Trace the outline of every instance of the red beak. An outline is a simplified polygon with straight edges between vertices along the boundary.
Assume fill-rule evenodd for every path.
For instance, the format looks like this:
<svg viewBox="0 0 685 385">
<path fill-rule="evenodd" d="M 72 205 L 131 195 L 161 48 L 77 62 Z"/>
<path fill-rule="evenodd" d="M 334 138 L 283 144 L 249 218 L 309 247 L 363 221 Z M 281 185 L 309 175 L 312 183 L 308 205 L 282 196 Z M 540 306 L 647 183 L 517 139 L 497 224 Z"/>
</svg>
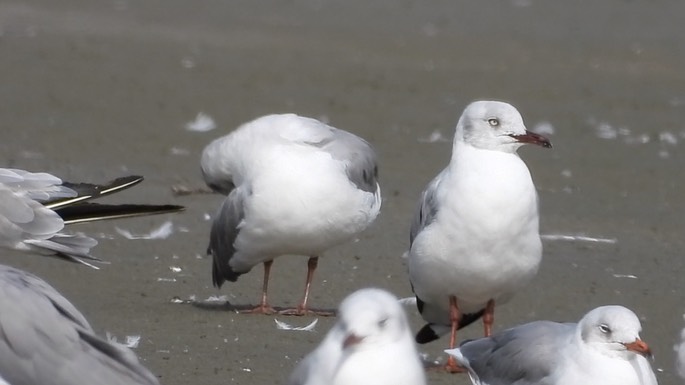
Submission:
<svg viewBox="0 0 685 385">
<path fill-rule="evenodd" d="M 355 345 L 359 343 L 363 340 L 363 337 L 356 336 L 355 334 L 350 334 L 344 339 L 343 344 L 343 349 L 347 348 L 350 346 Z"/>
<path fill-rule="evenodd" d="M 638 354 L 642 355 L 646 357 L 652 357 L 652 353 L 649 347 L 645 342 L 638 338 L 633 342 L 624 344 L 627 350 L 632 351 Z"/>
<path fill-rule="evenodd" d="M 552 145 L 548 138 L 530 131 L 526 131 L 526 133 L 522 135 L 509 135 L 521 143 L 533 144 L 541 146 L 547 148 L 552 148 Z"/>
</svg>

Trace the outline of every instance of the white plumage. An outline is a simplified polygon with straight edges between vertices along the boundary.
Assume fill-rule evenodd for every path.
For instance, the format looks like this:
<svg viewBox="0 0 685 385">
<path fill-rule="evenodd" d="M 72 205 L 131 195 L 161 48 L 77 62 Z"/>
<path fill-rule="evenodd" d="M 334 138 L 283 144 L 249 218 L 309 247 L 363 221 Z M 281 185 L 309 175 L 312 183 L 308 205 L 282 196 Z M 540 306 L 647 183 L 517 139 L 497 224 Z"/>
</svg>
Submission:
<svg viewBox="0 0 685 385">
<path fill-rule="evenodd" d="M 345 131 L 331 127 L 316 120 L 291 114 L 264 116 L 243 125 L 233 132 L 210 143 L 203 152 L 202 169 L 207 184 L 215 190 L 227 195 L 213 222 L 208 251 L 213 257 L 213 280 L 217 287 L 227 280 L 233 281 L 259 263 L 265 263 L 265 284 L 262 303 L 255 311 L 264 312 L 274 311 L 266 302 L 266 288 L 271 261 L 282 254 L 304 255 L 310 257 L 307 287 L 303 301 L 295 312 L 301 314 L 306 311 L 308 289 L 318 256 L 329 248 L 349 240 L 368 227 L 379 213 L 381 201 L 375 154 L 370 145 L 362 139 Z"/>
<path fill-rule="evenodd" d="M 506 103 L 491 101 L 478 101 L 466 107 L 457 125 L 450 164 L 428 185 L 422 195 L 411 229 L 408 265 L 410 278 L 422 316 L 429 324 L 417 334 L 417 341 L 423 343 L 431 341 L 453 328 L 450 344 L 453 348 L 456 329 L 463 327 L 483 316 L 487 335 L 491 327 L 495 303 L 504 303 L 536 274 L 541 259 L 542 249 L 538 228 L 537 194 L 528 169 L 515 151 L 526 142 L 551 148 L 550 142 L 544 137 L 527 131 L 520 114 L 514 107 Z"/>
<path fill-rule="evenodd" d="M 422 385 L 426 383 L 424 371 L 410 332 L 406 316 L 396 297 L 381 289 L 368 288 L 360 290 L 348 296 L 340 305 L 337 322 L 329 332 L 319 346 L 313 351 L 298 365 L 289 378 L 288 385 L 357 385 L 361 384 L 376 385 Z"/>
</svg>

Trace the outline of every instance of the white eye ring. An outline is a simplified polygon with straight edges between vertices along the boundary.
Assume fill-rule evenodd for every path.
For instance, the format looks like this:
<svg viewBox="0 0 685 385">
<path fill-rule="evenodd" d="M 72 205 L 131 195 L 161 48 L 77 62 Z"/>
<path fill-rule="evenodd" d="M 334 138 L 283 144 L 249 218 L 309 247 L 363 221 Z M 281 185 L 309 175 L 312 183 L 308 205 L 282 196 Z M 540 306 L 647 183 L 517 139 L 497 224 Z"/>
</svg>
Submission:
<svg viewBox="0 0 685 385">
<path fill-rule="evenodd" d="M 608 334 L 612 331 L 611 330 L 606 324 L 601 324 L 600 326 L 599 324 L 599 329 L 602 333 L 607 334 Z"/>
<path fill-rule="evenodd" d="M 490 118 L 487 120 L 490 125 L 494 127 L 499 126 L 500 122 L 499 123 L 499 119 L 495 118 Z"/>
</svg>

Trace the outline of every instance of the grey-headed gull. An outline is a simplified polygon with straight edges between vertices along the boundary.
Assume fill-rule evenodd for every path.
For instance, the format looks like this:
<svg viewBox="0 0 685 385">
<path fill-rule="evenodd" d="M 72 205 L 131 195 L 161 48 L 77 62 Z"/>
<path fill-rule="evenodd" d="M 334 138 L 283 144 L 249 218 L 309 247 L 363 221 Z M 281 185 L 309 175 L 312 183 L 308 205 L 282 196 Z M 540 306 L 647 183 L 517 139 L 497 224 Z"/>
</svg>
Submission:
<svg viewBox="0 0 685 385">
<path fill-rule="evenodd" d="M 97 336 L 81 313 L 65 298 L 47 283 L 32 274 L 0 264 L 0 340 L 0 384 L 27 385 L 119 384 L 158 385 L 157 378 L 141 364 L 130 349 Z"/>
<path fill-rule="evenodd" d="M 98 260 L 90 255 L 90 249 L 98 244 L 96 240 L 81 234 L 69 234 L 62 232 L 65 225 L 100 220 L 166 213 L 183 210 L 183 206 L 167 205 L 108 204 L 90 203 L 91 200 L 123 190 L 141 182 L 144 177 L 136 176 L 122 177 L 103 185 L 84 183 L 68 183 L 50 174 L 42 172 L 35 173 L 17 169 L 0 168 L 0 246 L 11 249 L 36 252 L 54 255 L 95 267 L 85 260 Z"/>
<path fill-rule="evenodd" d="M 560 323 L 549 321 L 536 321 L 505 330 L 488 337 L 465 342 L 460 348 L 446 351 L 467 369 L 474 385 L 498 385 L 502 384 L 531 385 L 567 385 L 590 384 L 615 385 L 657 385 L 657 380 L 646 357 L 652 356 L 648 345 L 640 339 L 641 324 L 636 315 L 630 310 L 622 306 L 603 306 L 590 311 L 577 323 Z"/>
<path fill-rule="evenodd" d="M 313 119 L 290 114 L 264 116 L 247 123 L 225 136 L 211 142 L 204 150 L 201 163 L 205 181 L 212 189 L 227 195 L 213 221 L 208 252 L 213 258 L 213 283 L 218 288 L 226 281 L 234 281 L 260 263 L 264 264 L 263 292 L 260 304 L 249 312 L 270 313 L 275 311 L 267 302 L 267 292 L 270 268 L 274 258 L 286 254 L 309 256 L 308 269 L 303 299 L 297 308 L 286 310 L 283 314 L 304 314 L 308 312 L 307 304 L 312 279 L 319 257 L 325 250 L 351 239 L 367 228 L 375 219 L 379 212 L 381 204 L 380 188 L 377 179 L 376 155 L 368 142 L 348 132 L 335 128 Z"/>
<path fill-rule="evenodd" d="M 406 316 L 396 297 L 382 289 L 368 288 L 356 291 L 343 300 L 339 308 L 337 323 L 333 326 L 320 345 L 300 362 L 289 378 L 288 385 L 316 385 L 320 384 L 343 385 L 373 384 L 378 385 L 422 385 L 426 383 L 424 370 L 411 334 Z"/>
<path fill-rule="evenodd" d="M 450 348 L 455 347 L 456 331 L 482 317 L 486 336 L 491 333 L 495 304 L 504 303 L 536 274 L 542 256 L 542 247 L 538 229 L 537 194 L 528 169 L 516 152 L 519 147 L 528 143 L 551 148 L 550 140 L 527 130 L 519 113 L 511 104 L 494 101 L 476 101 L 467 106 L 457 124 L 450 163 L 427 187 L 422 195 L 411 226 L 408 259 L 409 274 L 419 311 L 428 324 L 417 333 L 416 340 L 420 343 L 430 342 L 451 331 Z M 449 371 L 459 371 L 451 357 L 446 367 Z"/>
</svg>

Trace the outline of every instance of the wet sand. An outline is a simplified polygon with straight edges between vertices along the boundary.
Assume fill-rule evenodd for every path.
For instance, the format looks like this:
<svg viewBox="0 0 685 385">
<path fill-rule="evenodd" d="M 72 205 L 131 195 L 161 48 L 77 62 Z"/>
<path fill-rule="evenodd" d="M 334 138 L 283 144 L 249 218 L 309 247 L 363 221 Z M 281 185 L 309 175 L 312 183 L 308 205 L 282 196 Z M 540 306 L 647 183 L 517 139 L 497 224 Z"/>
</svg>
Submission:
<svg viewBox="0 0 685 385">
<path fill-rule="evenodd" d="M 429 7 L 417 1 L 280 2 L 164 1 L 6 1 L 0 4 L 0 165 L 51 172 L 68 180 L 104 181 L 123 174 L 143 174 L 145 183 L 110 200 L 184 204 L 188 210 L 177 215 L 77 226 L 72 229 L 101 237 L 95 255 L 111 263 L 98 271 L 49 259 L 5 252 L 1 262 L 31 271 L 53 284 L 84 313 L 97 330 L 118 336 L 143 335 L 136 354 L 166 384 L 282 383 L 298 360 L 319 342 L 334 320 L 321 318 L 315 333 L 276 330 L 274 317 L 237 315 L 224 309 L 210 310 L 170 300 L 225 295 L 236 304 L 256 303 L 261 282 L 260 268 L 217 291 L 211 286 L 210 261 L 204 255 L 210 223 L 204 218 L 219 206 L 220 195 L 172 196 L 172 185 L 202 186 L 198 159 L 203 146 L 241 123 L 266 113 L 291 112 L 319 118 L 366 137 L 380 153 L 384 203 L 379 221 L 356 242 L 340 246 L 322 258 L 313 289 L 312 305 L 333 308 L 351 291 L 366 286 L 381 286 L 402 297 L 411 295 L 402 255 L 408 244 L 408 226 L 420 190 L 448 162 L 453 128 L 465 104 L 477 98 L 502 99 L 516 104 L 530 128 L 552 127 L 553 150 L 521 149 L 540 192 L 542 234 L 579 234 L 618 240 L 613 244 L 546 240 L 542 269 L 532 284 L 496 313 L 496 330 L 535 319 L 576 320 L 591 308 L 606 304 L 622 304 L 634 310 L 643 322 L 643 336 L 655 352 L 654 366 L 661 384 L 677 384 L 672 347 L 684 322 L 683 239 L 685 205 L 683 171 L 685 88 L 684 3 L 602 2 L 567 3 L 518 0 L 493 3 L 436 1 Z M 300 299 L 307 259 L 283 257 L 274 263 L 271 298 L 274 305 L 293 305 Z M 137 232 L 148 231 L 169 219 L 177 230 L 166 240 L 127 240 L 115 231 L 115 226 Z M 214 118 L 219 128 L 206 133 L 188 132 L 183 126 L 202 111 Z M 430 372 L 430 384 L 468 384 L 467 377 Z M 432 357 L 438 356 L 446 343 L 446 338 L 420 348 Z M 466 328 L 459 339 L 480 336 L 480 326 Z M 415 331 L 423 324 L 413 308 L 407 307 Z M 296 325 L 307 325 L 313 318 L 277 318 Z M 437 130 L 446 140 L 426 141 Z"/>
</svg>

